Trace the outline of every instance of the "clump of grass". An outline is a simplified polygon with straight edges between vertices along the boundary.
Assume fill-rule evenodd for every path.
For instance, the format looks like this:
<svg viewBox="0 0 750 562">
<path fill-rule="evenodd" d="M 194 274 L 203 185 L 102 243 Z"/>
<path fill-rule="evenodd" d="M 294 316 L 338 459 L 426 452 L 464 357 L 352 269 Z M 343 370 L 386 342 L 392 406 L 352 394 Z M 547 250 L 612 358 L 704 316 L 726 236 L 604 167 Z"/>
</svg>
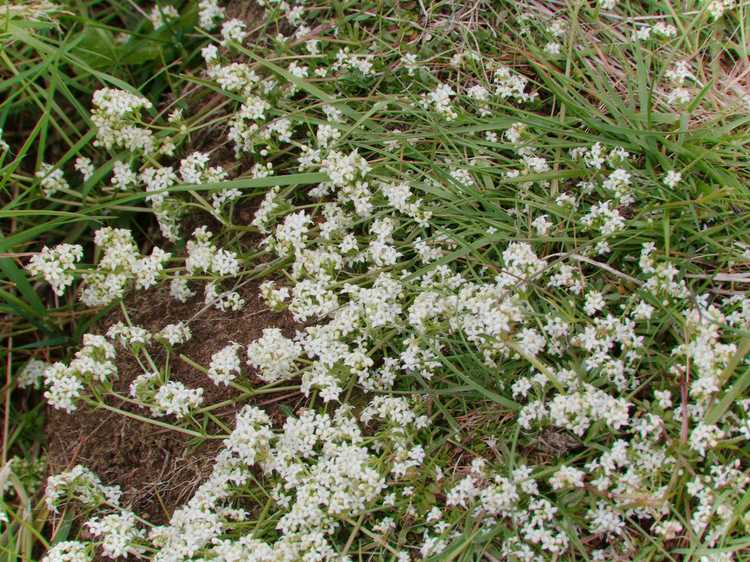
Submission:
<svg viewBox="0 0 750 562">
<path fill-rule="evenodd" d="M 749 254 L 746 98 L 727 80 L 741 62 L 746 10 L 701 3 L 683 10 L 611 2 L 430 4 L 368 3 L 281 6 L 267 1 L 256 29 L 206 1 L 180 12 L 161 7 L 150 40 L 160 45 L 162 29 L 199 17 L 200 56 L 165 40 L 161 47 L 187 66 L 179 76 L 166 59 L 128 63 L 138 89 L 90 71 L 85 78 L 96 84 L 92 117 L 83 107 L 74 137 L 67 126 L 54 127 L 71 148 L 52 160 L 44 147 L 20 183 L 7 212 L 26 227 L 4 237 L 25 250 L 42 236 L 87 247 L 85 261 L 68 247 L 41 254 L 30 268 L 15 254 L 4 271 L 15 284 L 6 305 L 26 312 L 14 338 L 51 323 L 63 331 L 61 318 L 93 305 L 102 314 L 119 305 L 126 321 L 96 335 L 95 314 L 74 327 L 84 346 L 44 370 L 45 398 L 61 409 L 102 408 L 202 440 L 222 440 L 223 448 L 207 481 L 163 526 L 144 520 L 84 466 L 51 478 L 46 491 L 47 508 L 81 513 L 89 538 L 53 535 L 46 560 L 132 554 L 150 559 L 283 560 L 409 559 L 512 560 L 741 559 L 747 547 L 748 385 L 750 302 L 745 295 Z M 295 336 L 270 327 L 255 341 L 230 342 L 205 366 L 190 358 L 190 317 L 153 334 L 128 321 L 126 293 L 168 283 L 175 300 L 200 299 L 228 315 L 246 305 L 239 289 L 262 277 L 261 291 L 269 309 L 289 311 L 301 327 Z M 238 397 L 220 404 L 205 404 L 203 387 L 188 387 L 173 376 L 177 364 L 206 374 L 206 384 L 231 385 Z M 281 396 L 292 389 L 305 394 L 305 409 L 286 414 L 280 425 L 252 400 L 260 395 Z M 115 389 L 117 356 L 140 363 L 143 372 L 124 395 Z M 36 272 L 60 292 L 50 308 L 25 272 Z M 83 153 L 96 164 L 87 179 L 74 179 L 70 163 Z M 45 96 L 45 127 L 55 112 L 56 91 Z M 235 421 L 222 418 L 215 411 L 230 404 L 239 410 Z M 23 210 L 52 207 L 47 224 Z M 219 140 L 196 152 L 196 143 L 218 132 Z M 145 227 L 152 213 L 161 234 Z M 71 222 L 75 236 L 60 230 Z"/>
</svg>

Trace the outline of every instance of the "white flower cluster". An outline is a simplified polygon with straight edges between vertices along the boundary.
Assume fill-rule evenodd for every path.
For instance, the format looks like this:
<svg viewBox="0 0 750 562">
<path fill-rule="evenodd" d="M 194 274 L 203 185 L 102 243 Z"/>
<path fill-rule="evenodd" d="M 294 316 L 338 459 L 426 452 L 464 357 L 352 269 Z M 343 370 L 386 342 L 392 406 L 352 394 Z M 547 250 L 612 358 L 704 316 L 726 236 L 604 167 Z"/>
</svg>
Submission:
<svg viewBox="0 0 750 562">
<path fill-rule="evenodd" d="M 104 486 L 98 476 L 82 465 L 76 465 L 71 470 L 50 476 L 47 481 L 45 493 L 45 502 L 48 509 L 53 512 L 57 513 L 60 507 L 67 503 L 74 502 L 80 503 L 89 508 L 95 508 L 104 502 L 113 506 L 118 506 L 121 494 L 119 487 L 113 486 Z"/>
<path fill-rule="evenodd" d="M 90 334 L 85 334 L 83 338 L 83 347 L 76 353 L 74 358 L 69 365 L 59 362 L 50 365 L 44 372 L 44 377 L 47 388 L 44 395 L 47 400 L 53 407 L 71 412 L 77 408 L 77 401 L 84 389 L 85 385 L 94 382 L 104 383 L 109 382 L 117 376 L 117 370 L 114 360 L 116 355 L 114 347 L 102 336 Z"/>
<path fill-rule="evenodd" d="M 109 150 L 116 148 L 121 148 L 136 152 L 150 154 L 154 152 L 156 146 L 156 142 L 150 129 L 142 127 L 138 124 L 141 110 L 153 108 L 151 102 L 145 98 L 123 90 L 108 88 L 104 88 L 94 92 L 92 101 L 93 107 L 91 118 L 97 129 L 97 138 L 95 145 L 104 147 Z"/>
<path fill-rule="evenodd" d="M 234 276 L 238 274 L 240 266 L 235 253 L 217 248 L 211 241 L 213 234 L 203 225 L 194 231 L 192 240 L 188 241 L 187 248 L 188 255 L 185 262 L 185 268 L 189 274 L 208 273 L 220 276 Z"/>
<path fill-rule="evenodd" d="M 641 25 L 634 30 L 632 36 L 634 40 L 643 41 L 656 37 L 657 38 L 667 39 L 674 38 L 677 34 L 677 30 L 674 25 L 662 21 L 658 21 L 653 25 Z"/>
<path fill-rule="evenodd" d="M 585 385 L 581 391 L 568 394 L 559 394 L 547 403 L 540 401 L 533 401 L 523 407 L 519 415 L 519 425 L 527 429 L 531 427 L 533 421 L 542 423 L 546 422 L 554 426 L 564 428 L 579 436 L 584 435 L 591 425 L 596 422 L 603 422 L 615 431 L 624 427 L 629 423 L 629 416 L 628 411 L 631 406 L 627 400 L 611 396 L 604 392 L 589 385 Z"/>
<path fill-rule="evenodd" d="M 383 477 L 371 466 L 373 459 L 365 446 L 362 434 L 354 421 L 345 414 L 329 415 L 305 412 L 298 418 L 288 418 L 281 433 L 276 435 L 270 428 L 270 419 L 263 411 L 247 405 L 237 416 L 235 429 L 225 441 L 212 473 L 187 504 L 173 514 L 168 525 L 153 527 L 148 537 L 157 550 L 152 560 L 161 561 L 183 560 L 204 548 L 215 555 L 237 555 L 246 560 L 332 560 L 336 552 L 326 538 L 335 533 L 342 519 L 358 517 L 381 492 L 385 485 Z M 280 478 L 281 485 L 273 492 L 274 502 L 285 512 L 276 525 L 281 537 L 271 544 L 245 536 L 235 540 L 221 538 L 223 533 L 230 528 L 232 519 L 244 520 L 248 515 L 242 510 L 231 509 L 228 504 L 230 487 L 241 485 L 248 481 L 251 467 L 260 466 L 266 475 Z M 127 531 L 115 536 L 134 539 L 133 527 L 127 526 Z"/>
<path fill-rule="evenodd" d="M 737 0 L 712 0 L 708 2 L 706 9 L 710 15 L 714 19 L 718 19 L 722 17 L 724 13 L 736 7 L 737 5 Z"/>
<path fill-rule="evenodd" d="M 223 20 L 225 16 L 225 9 L 219 5 L 217 0 L 199 0 L 199 26 L 208 31 L 215 29 L 218 23 Z"/>
<path fill-rule="evenodd" d="M 42 562 L 91 562 L 92 558 L 92 550 L 89 545 L 76 541 L 60 541 L 51 547 L 42 559 Z"/>
<path fill-rule="evenodd" d="M 131 396 L 143 406 L 149 408 L 154 417 L 173 416 L 178 419 L 186 417 L 195 409 L 202 406 L 204 388 L 191 389 L 179 381 L 165 380 L 159 372 L 152 371 L 141 374 L 132 382 L 129 389 Z"/>
<path fill-rule="evenodd" d="M 45 371 L 49 366 L 49 364 L 43 361 L 36 359 L 30 359 L 21 369 L 16 376 L 16 383 L 19 388 L 39 388 L 43 381 Z"/>
<path fill-rule="evenodd" d="M 129 230 L 106 227 L 96 231 L 94 241 L 101 250 L 102 254 L 95 270 L 83 276 L 85 286 L 81 295 L 82 302 L 88 306 L 102 306 L 124 297 L 128 282 L 133 282 L 136 288 L 146 289 L 156 284 L 166 262 L 171 255 L 155 246 L 149 256 L 141 256 Z"/>
<path fill-rule="evenodd" d="M 138 547 L 137 543 L 146 535 L 142 529 L 137 528 L 137 521 L 135 515 L 131 511 L 123 510 L 122 511 L 91 519 L 86 522 L 86 527 L 93 536 L 99 538 L 103 555 L 110 558 L 117 558 L 132 555 L 139 555 L 143 554 L 143 548 Z"/>
<path fill-rule="evenodd" d="M 691 101 L 693 96 L 685 86 L 685 81 L 690 80 L 696 81 L 696 79 L 691 70 L 689 64 L 685 61 L 679 61 L 665 73 L 665 78 L 675 86 L 667 93 L 666 98 L 667 104 L 671 106 L 682 106 L 686 105 Z"/>
<path fill-rule="evenodd" d="M 494 70 L 493 79 L 493 84 L 495 87 L 495 94 L 502 99 L 513 99 L 519 102 L 530 102 L 536 99 L 537 93 L 528 93 L 526 90 L 528 83 L 528 78 L 516 73 L 506 66 L 500 65 Z"/>
<path fill-rule="evenodd" d="M 525 466 L 521 466 L 512 471 L 510 478 L 495 474 L 489 482 L 482 482 L 477 473 L 467 476 L 448 492 L 446 505 L 468 509 L 475 505 L 474 512 L 476 516 L 488 518 L 490 523 L 496 522 L 497 518 L 512 519 L 517 526 L 518 533 L 514 538 L 503 545 L 503 554 L 509 559 L 529 559 L 534 545 L 548 556 L 561 555 L 567 548 L 569 540 L 556 516 L 557 508 L 541 496 L 536 482 L 531 476 L 531 469 Z"/>
<path fill-rule="evenodd" d="M 240 344 L 235 343 L 231 343 L 212 355 L 210 365 L 207 374 L 214 384 L 220 384 L 229 385 L 241 371 L 241 361 L 239 356 Z"/>
<path fill-rule="evenodd" d="M 249 364 L 258 370 L 260 378 L 266 382 L 271 383 L 290 378 L 294 373 L 294 363 L 302 353 L 302 348 L 300 344 L 284 336 L 279 328 L 265 328 L 262 336 L 250 344 L 247 349 L 247 355 Z"/>
<path fill-rule="evenodd" d="M 42 163 L 39 170 L 35 174 L 38 179 L 46 197 L 51 197 L 59 191 L 63 191 L 70 190 L 70 186 L 66 179 L 65 179 L 63 170 L 48 163 Z"/>
<path fill-rule="evenodd" d="M 160 386 L 155 395 L 151 407 L 152 413 L 157 416 L 166 416 L 173 415 L 179 419 L 188 415 L 190 411 L 200 406 L 203 401 L 203 388 L 191 389 L 187 387 L 182 383 L 177 381 L 168 381 Z"/>
<path fill-rule="evenodd" d="M 308 401 L 274 430 L 270 415 L 255 405 L 242 407 L 208 478 L 168 522 L 143 533 L 131 512 L 100 513 L 86 525 L 106 554 L 147 556 L 155 561 L 209 560 L 308 561 L 348 559 L 361 535 L 378 556 L 405 562 L 413 556 L 438 557 L 451 545 L 466 544 L 466 525 L 503 560 L 542 560 L 581 556 L 597 560 L 630 560 L 658 536 L 665 551 L 690 542 L 703 550 L 750 526 L 750 518 L 736 512 L 747 492 L 746 462 L 727 463 L 726 456 L 750 436 L 750 401 L 728 400 L 740 379 L 734 366 L 741 336 L 750 327 L 750 298 L 692 294 L 678 263 L 647 242 L 632 260 L 633 244 L 662 237 L 649 212 L 635 207 L 656 188 L 663 194 L 681 188 L 682 174 L 671 169 L 655 180 L 638 145 L 612 146 L 612 137 L 557 114 L 551 128 L 539 114 L 507 110 L 507 102 L 534 102 L 530 79 L 475 52 L 459 48 L 418 61 L 416 55 L 364 54 L 330 45 L 311 5 L 265 0 L 261 4 L 292 33 L 273 40 L 285 53 L 285 64 L 273 73 L 240 57 L 234 47 L 247 41 L 249 30 L 241 20 L 223 21 L 220 44 L 203 48 L 208 78 L 231 95 L 228 137 L 238 153 L 252 153 L 243 177 L 325 175 L 309 189 L 274 186 L 263 197 L 250 229 L 262 232 L 262 265 L 280 276 L 259 286 L 262 298 L 275 312 L 287 309 L 300 325 L 294 337 L 272 327 L 246 346 L 247 360 L 268 393 L 285 380 Z M 144 188 L 162 226 L 177 233 L 175 184 L 220 183 L 226 171 L 209 165 L 208 153 L 192 152 L 174 167 L 126 158 L 115 165 L 113 184 L 119 189 Z M 219 248 L 205 226 L 188 241 L 185 266 L 171 278 L 171 293 L 182 302 L 194 295 L 188 283 L 205 280 L 205 301 L 223 310 L 238 310 L 243 298 L 220 284 L 247 274 L 237 253 Z M 96 235 L 104 257 L 83 291 L 102 285 L 86 302 L 103 303 L 123 296 L 127 283 L 151 287 L 163 276 L 164 252 L 142 258 L 127 233 L 105 228 Z M 169 379 L 170 370 L 152 365 L 130 385 L 132 399 L 178 426 L 199 423 L 204 391 Z M 45 370 L 51 404 L 72 410 L 87 384 L 108 388 L 114 354 L 90 338 L 70 367 L 56 363 Z M 143 100 L 110 90 L 95 108 L 104 147 L 155 153 L 156 139 L 136 141 Z M 107 336 L 137 354 L 155 338 L 169 348 L 189 341 L 187 325 L 179 322 L 152 335 L 138 326 L 113 325 Z M 205 371 L 213 383 L 243 390 L 241 343 L 223 342 Z M 352 93 L 382 68 L 395 70 L 404 91 L 385 91 L 390 104 L 366 106 Z M 666 95 L 677 105 L 690 102 L 685 82 L 699 83 L 687 63 L 678 63 L 664 74 L 678 89 Z M 567 24 L 563 18 L 538 22 L 549 56 L 562 56 Z M 430 112 L 455 123 L 432 136 L 424 123 L 390 122 L 395 104 L 413 117 Z M 206 209 L 232 228 L 230 204 L 243 198 L 242 191 L 217 191 Z M 636 37 L 658 50 L 677 31 L 663 21 L 636 29 Z M 513 466 L 499 470 L 477 455 L 491 449 L 505 463 L 506 449 L 496 438 L 514 435 Z M 225 17 L 215 0 L 200 0 L 199 20 L 209 30 Z M 463 401 L 482 394 L 475 411 L 464 412 Z M 254 497 L 267 498 L 267 507 L 249 512 Z M 663 161 L 680 170 L 680 157 L 668 153 Z M 53 278 L 64 289 L 70 267 Z M 525 34 L 534 15 L 516 19 Z M 618 3 L 602 0 L 603 19 Z M 366 434 L 351 414 L 355 403 Z M 465 155 L 448 150 L 455 139 Z M 317 80 L 334 70 L 338 80 Z M 413 156 L 434 155 L 426 164 Z"/>
<path fill-rule="evenodd" d="M 427 94 L 423 94 L 421 104 L 423 108 L 434 111 L 449 121 L 456 119 L 458 115 L 454 108 L 451 106 L 452 99 L 456 94 L 455 90 L 448 84 L 439 84 L 434 90 Z"/>
<path fill-rule="evenodd" d="M 186 323 L 181 321 L 176 323 L 166 325 L 155 337 L 169 346 L 174 346 L 183 344 L 190 340 L 192 336 L 191 330 Z"/>
<path fill-rule="evenodd" d="M 366 76 L 372 74 L 373 65 L 372 61 L 373 55 L 351 53 L 349 47 L 341 49 L 336 53 L 336 61 L 331 68 L 335 71 L 345 68 L 352 70 L 355 70 Z"/>
<path fill-rule="evenodd" d="M 154 28 L 155 29 L 159 29 L 172 20 L 179 18 L 179 13 L 173 5 L 165 4 L 164 5 L 156 4 L 152 8 L 148 15 L 148 18 Z"/>
<path fill-rule="evenodd" d="M 223 278 L 236 276 L 240 270 L 240 263 L 235 252 L 219 248 L 210 240 L 214 235 L 203 226 L 196 229 L 193 234 L 193 238 L 187 242 L 187 256 L 185 262 L 185 270 L 191 275 L 206 273 L 212 276 L 211 281 L 205 285 L 205 302 L 221 310 L 239 310 L 244 306 L 245 300 L 235 291 L 225 291 L 221 289 L 220 283 Z M 179 300 L 183 301 L 193 294 L 183 278 L 172 285 L 172 294 Z"/>
<path fill-rule="evenodd" d="M 83 249 L 80 245 L 62 243 L 53 248 L 43 247 L 40 253 L 33 256 L 25 268 L 34 276 L 42 276 L 51 286 L 56 295 L 60 296 L 64 294 L 65 288 L 73 283 L 76 265 L 83 257 Z"/>
<path fill-rule="evenodd" d="M 110 327 L 106 333 L 107 337 L 125 348 L 134 348 L 138 346 L 144 346 L 150 344 L 153 335 L 145 329 L 139 326 L 135 326 L 127 325 L 121 322 L 117 322 Z"/>
</svg>

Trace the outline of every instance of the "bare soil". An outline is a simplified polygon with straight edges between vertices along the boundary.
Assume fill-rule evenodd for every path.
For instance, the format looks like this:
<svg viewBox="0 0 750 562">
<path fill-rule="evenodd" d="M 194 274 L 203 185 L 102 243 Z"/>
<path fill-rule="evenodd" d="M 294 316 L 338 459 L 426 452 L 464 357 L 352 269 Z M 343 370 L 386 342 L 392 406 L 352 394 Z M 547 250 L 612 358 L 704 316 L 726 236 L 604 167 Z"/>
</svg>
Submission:
<svg viewBox="0 0 750 562">
<path fill-rule="evenodd" d="M 95 410 L 83 405 L 71 415 L 51 408 L 47 409 L 48 470 L 51 475 L 81 463 L 94 471 L 108 485 L 117 484 L 123 489 L 123 504 L 155 523 L 166 522 L 174 510 L 187 500 L 209 472 L 221 442 L 217 440 L 199 443 L 196 438 L 102 409 Z M 278 327 L 291 336 L 296 326 L 288 313 L 275 313 L 268 310 L 260 297 L 256 283 L 250 283 L 240 290 L 248 304 L 238 313 L 225 313 L 210 308 L 190 322 L 192 339 L 175 350 L 175 354 L 183 353 L 199 365 L 209 366 L 211 355 L 232 341 L 245 345 L 260 336 L 265 327 Z M 197 295 L 184 305 L 174 301 L 165 288 L 135 294 L 125 301 L 132 322 L 154 333 L 167 324 L 193 318 L 204 306 L 201 296 Z M 193 388 L 204 387 L 204 404 L 214 404 L 237 396 L 237 391 L 229 387 L 215 385 L 202 373 L 173 355 L 171 378 Z M 135 359 L 121 352 L 118 361 L 119 376 L 114 388 L 121 394 L 127 394 L 129 385 L 143 371 Z M 303 400 L 299 392 L 287 395 L 259 397 L 259 404 L 280 421 L 279 405 L 283 402 L 295 410 Z M 235 413 L 243 404 L 233 404 L 214 413 L 231 427 Z M 109 401 L 112 406 L 142 415 L 148 415 L 147 411 L 129 404 Z M 260 383 L 249 366 L 244 369 L 250 378 L 239 381 L 250 386 Z M 113 314 L 98 329 L 102 332 L 121 318 L 121 314 Z M 157 365 L 164 354 L 154 348 Z"/>
</svg>

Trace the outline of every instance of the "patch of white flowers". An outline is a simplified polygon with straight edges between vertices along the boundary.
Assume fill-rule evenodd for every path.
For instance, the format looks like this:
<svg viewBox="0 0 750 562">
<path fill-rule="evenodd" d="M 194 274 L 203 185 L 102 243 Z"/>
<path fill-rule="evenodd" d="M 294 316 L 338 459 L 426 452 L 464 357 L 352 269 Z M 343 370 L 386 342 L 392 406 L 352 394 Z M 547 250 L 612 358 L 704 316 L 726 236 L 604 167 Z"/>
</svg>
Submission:
<svg viewBox="0 0 750 562">
<path fill-rule="evenodd" d="M 240 344 L 232 343 L 212 355 L 211 362 L 207 374 L 214 384 L 222 384 L 227 385 L 234 380 L 241 370 L 241 361 L 239 356 Z"/>
<path fill-rule="evenodd" d="M 84 288 L 81 294 L 81 301 L 88 306 L 97 306 L 106 305 L 123 298 L 129 285 L 133 285 L 137 288 L 146 289 L 156 284 L 163 270 L 164 263 L 170 258 L 170 254 L 155 246 L 150 255 L 141 256 L 129 230 L 106 227 L 96 231 L 94 241 L 101 251 L 101 257 L 96 269 L 83 275 Z"/>
<path fill-rule="evenodd" d="M 265 382 L 274 382 L 289 378 L 293 371 L 294 362 L 302 354 L 302 347 L 296 342 L 284 336 L 279 328 L 268 328 L 263 330 L 263 335 L 248 346 L 247 352 L 248 362 L 255 368 L 259 370 L 259 375 Z"/>
<path fill-rule="evenodd" d="M 401 561 L 439 556 L 466 542 L 467 532 L 503 560 L 632 559 L 646 544 L 643 535 L 713 549 L 727 533 L 750 529 L 750 518 L 736 511 L 750 487 L 746 462 L 726 463 L 724 451 L 743 446 L 750 435 L 750 401 L 732 399 L 742 337 L 750 325 L 750 298 L 694 292 L 659 229 L 640 228 L 654 219 L 644 210 L 653 193 L 678 190 L 689 183 L 674 169 L 653 180 L 636 143 L 582 142 L 583 126 L 554 113 L 554 127 L 529 112 L 504 113 L 509 103 L 547 108 L 527 76 L 484 54 L 462 49 L 425 58 L 409 52 L 397 59 L 328 43 L 309 4 L 266 0 L 260 5 L 284 23 L 275 42 L 287 52 L 284 64 L 272 72 L 241 55 L 251 30 L 213 0 L 198 2 L 199 26 L 220 31 L 215 43 L 204 48 L 205 77 L 227 94 L 227 139 L 239 160 L 250 159 L 241 178 L 279 183 L 258 197 L 254 219 L 238 225 L 232 209 L 247 203 L 250 190 L 221 188 L 201 207 L 227 230 L 199 226 L 185 244 L 184 262 L 156 246 L 143 256 L 129 231 L 106 226 L 95 233 L 98 262 L 83 274 L 82 302 L 93 307 L 120 301 L 130 288 L 148 289 L 168 280 L 172 298 L 185 303 L 202 284 L 205 303 L 227 313 L 243 309 L 239 280 L 275 272 L 256 288 L 267 307 L 295 319 L 294 332 L 266 326 L 254 341 L 220 342 L 203 372 L 211 382 L 252 398 L 214 436 L 224 443 L 206 480 L 164 525 L 151 525 L 119 505 L 117 494 L 81 467 L 49 481 L 49 506 L 76 499 L 95 511 L 85 526 L 105 556 L 143 555 L 162 562 L 189 560 L 332 561 L 355 559 L 354 541 L 367 541 L 373 556 Z M 141 122 L 151 102 L 121 89 L 96 91 L 93 104 L 98 147 L 131 153 L 115 164 L 109 190 L 142 190 L 168 240 L 180 241 L 179 216 L 185 209 L 175 185 L 221 184 L 230 174 L 201 151 L 161 163 L 176 150 L 171 136 Z M 190 354 L 191 334 L 188 321 L 167 325 L 155 334 L 126 323 L 113 324 L 106 336 L 138 359 L 143 371 L 130 383 L 130 401 L 192 434 L 211 425 L 203 388 L 189 388 L 151 359 L 150 345 Z M 114 346 L 104 337 L 88 334 L 73 361 L 44 367 L 45 395 L 52 406 L 70 411 L 111 391 L 116 372 Z M 60 294 L 73 282 L 82 247 L 63 245 L 37 253 L 26 267 Z M 685 108 L 693 96 L 687 84 L 700 84 L 688 62 L 677 62 L 663 74 L 672 89 L 662 96 L 670 107 Z M 391 74 L 409 86 L 388 94 L 388 102 L 366 105 L 367 119 L 351 90 Z M 539 23 L 545 52 L 555 60 L 565 52 L 568 24 L 561 18 Z M 256 396 L 290 387 L 300 405 L 273 418 Z M 257 260 L 218 244 L 246 230 L 261 234 Z M 660 21 L 635 28 L 634 39 L 659 45 L 677 34 L 671 24 Z M 91 546 L 80 542 L 50 550 L 48 560 L 88 556 Z M 45 166 L 39 182 L 50 193 L 68 188 L 60 170 Z M 382 131 L 394 107 L 409 108 L 408 119 Z M 164 5 L 151 14 L 156 28 L 174 17 Z M 465 395 L 477 403 L 476 411 L 452 411 Z M 435 122 L 425 114 L 435 114 L 447 139 L 426 135 Z M 599 18 L 619 9 L 617 1 L 601 0 Z M 94 173 L 90 160 L 76 165 L 85 179 Z M 460 140 L 462 153 L 447 157 L 449 144 Z M 37 364 L 24 378 L 33 385 Z M 530 33 L 528 16 L 517 23 Z"/>
<path fill-rule="evenodd" d="M 55 167 L 48 163 L 42 163 L 40 168 L 36 173 L 36 177 L 40 180 L 40 184 L 46 197 L 51 197 L 60 191 L 70 190 L 70 186 L 66 179 L 65 179 L 63 170 Z"/>
<path fill-rule="evenodd" d="M 77 264 L 83 257 L 83 247 L 76 244 L 60 244 L 52 248 L 44 247 L 40 253 L 33 256 L 25 268 L 33 275 L 42 277 L 49 283 L 56 295 L 63 296 L 66 287 L 72 284 L 75 277 L 73 273 Z"/>
<path fill-rule="evenodd" d="M 110 383 L 117 375 L 117 368 L 114 362 L 115 356 L 114 347 L 102 336 L 90 334 L 85 334 L 83 340 L 83 346 L 75 355 L 74 359 L 67 365 L 61 362 L 54 363 L 47 368 L 44 373 L 45 383 L 48 389 L 45 393 L 45 397 L 52 406 L 71 412 L 76 409 L 78 400 L 87 384 L 98 383 Z"/>
</svg>

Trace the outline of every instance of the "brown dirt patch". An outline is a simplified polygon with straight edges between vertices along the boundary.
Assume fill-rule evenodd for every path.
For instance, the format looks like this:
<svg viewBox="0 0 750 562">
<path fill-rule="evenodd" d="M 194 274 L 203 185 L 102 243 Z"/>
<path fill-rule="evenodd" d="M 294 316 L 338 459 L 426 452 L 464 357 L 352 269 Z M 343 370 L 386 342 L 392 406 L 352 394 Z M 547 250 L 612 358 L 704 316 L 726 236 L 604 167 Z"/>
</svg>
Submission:
<svg viewBox="0 0 750 562">
<path fill-rule="evenodd" d="M 239 19 L 245 23 L 250 34 L 251 39 L 259 34 L 261 30 L 257 28 L 263 25 L 265 18 L 265 9 L 260 6 L 255 2 L 250 2 L 246 0 L 231 0 L 226 7 L 226 18 L 230 19 L 234 18 Z"/>
<path fill-rule="evenodd" d="M 173 511 L 188 499 L 210 471 L 221 442 L 217 440 L 202 442 L 193 437 L 102 409 L 95 410 L 82 405 L 72 416 L 51 408 L 47 409 L 48 469 L 51 475 L 81 463 L 94 471 L 108 485 L 117 484 L 123 489 L 123 504 L 155 523 L 166 522 Z M 137 293 L 125 300 L 132 323 L 156 332 L 167 324 L 193 318 L 190 324 L 193 339 L 175 350 L 203 366 L 209 365 L 211 355 L 232 341 L 245 345 L 260 336 L 265 327 L 280 327 L 288 336 L 294 332 L 295 325 L 289 313 L 275 313 L 268 310 L 259 295 L 257 283 L 249 283 L 240 290 L 247 303 L 242 312 L 226 313 L 211 309 L 199 313 L 204 307 L 200 292 L 187 303 L 181 304 L 171 299 L 167 288 Z M 213 404 L 236 397 L 239 393 L 230 387 L 214 385 L 204 374 L 173 356 L 171 377 L 192 388 L 204 387 L 204 404 Z M 119 377 L 114 387 L 119 393 L 127 395 L 129 385 L 142 371 L 136 360 L 121 352 L 118 357 Z M 279 405 L 284 402 L 294 409 L 299 406 L 303 397 L 297 392 L 286 396 L 272 395 L 260 396 L 256 403 L 265 408 L 276 421 L 280 421 Z M 242 404 L 232 404 L 212 412 L 231 428 L 234 415 Z M 109 399 L 108 404 L 141 415 L 148 415 L 147 411 L 135 406 Z M 121 314 L 113 314 L 96 329 L 103 333 L 111 325 L 121 319 Z M 260 382 L 246 365 L 244 372 L 251 378 L 239 381 L 252 387 Z M 164 355 L 154 345 L 156 365 L 163 365 Z"/>
</svg>

